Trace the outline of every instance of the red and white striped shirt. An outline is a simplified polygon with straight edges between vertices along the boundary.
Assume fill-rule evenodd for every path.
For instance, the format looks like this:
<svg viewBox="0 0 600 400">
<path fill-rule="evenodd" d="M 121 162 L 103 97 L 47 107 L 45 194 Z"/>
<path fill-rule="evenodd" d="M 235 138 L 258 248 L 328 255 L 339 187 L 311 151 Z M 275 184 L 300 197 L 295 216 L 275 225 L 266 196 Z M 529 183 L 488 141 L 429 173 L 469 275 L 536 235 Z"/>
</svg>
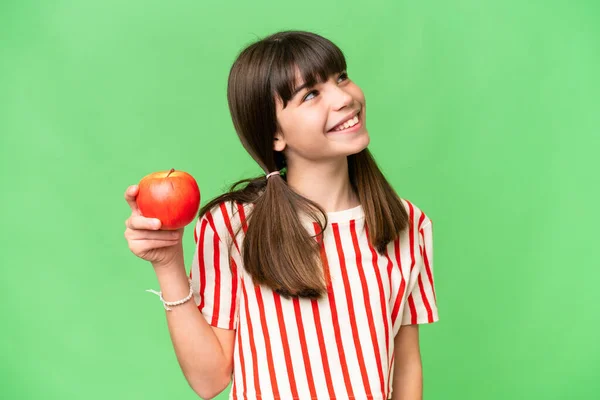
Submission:
<svg viewBox="0 0 600 400">
<path fill-rule="evenodd" d="M 240 251 L 248 213 L 253 205 L 235 205 L 223 202 L 197 221 L 194 236 L 197 246 L 190 272 L 196 305 L 211 326 L 235 330 L 233 381 L 229 399 L 386 399 L 391 398 L 394 354 L 394 338 L 402 325 L 430 323 L 438 320 L 433 274 L 432 222 L 422 211 L 409 201 L 402 199 L 412 222 L 411 228 L 404 230 L 399 239 L 390 243 L 382 256 L 369 243 L 362 206 L 328 214 L 328 223 L 321 248 L 321 257 L 329 286 L 327 296 L 319 300 L 301 299 L 285 299 L 267 287 L 255 285 L 244 269 Z M 230 252 L 228 247 L 239 224 L 243 227 Z M 319 227 L 308 222 L 305 227 L 315 233 Z"/>
</svg>

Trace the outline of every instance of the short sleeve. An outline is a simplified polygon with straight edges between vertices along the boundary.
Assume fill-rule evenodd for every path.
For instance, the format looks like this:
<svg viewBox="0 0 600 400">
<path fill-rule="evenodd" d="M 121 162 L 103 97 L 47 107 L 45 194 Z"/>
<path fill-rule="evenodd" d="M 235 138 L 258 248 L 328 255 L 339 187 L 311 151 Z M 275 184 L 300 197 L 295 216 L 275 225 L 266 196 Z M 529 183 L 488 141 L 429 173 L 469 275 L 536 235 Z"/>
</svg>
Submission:
<svg viewBox="0 0 600 400">
<path fill-rule="evenodd" d="M 409 294 L 406 305 L 403 312 L 401 325 L 434 323 L 439 320 L 433 273 L 433 230 L 432 221 L 427 219 L 418 231 L 418 243 L 419 247 L 416 256 L 416 263 L 410 275 L 407 289 Z"/>
<path fill-rule="evenodd" d="M 194 258 L 191 264 L 190 273 L 195 304 L 211 326 L 232 330 L 237 328 L 239 297 L 239 278 L 235 263 L 230 263 L 229 247 L 226 243 L 226 233 L 219 235 L 219 230 L 215 226 L 216 216 L 208 212 L 197 221 L 194 233 L 195 247 Z"/>
</svg>

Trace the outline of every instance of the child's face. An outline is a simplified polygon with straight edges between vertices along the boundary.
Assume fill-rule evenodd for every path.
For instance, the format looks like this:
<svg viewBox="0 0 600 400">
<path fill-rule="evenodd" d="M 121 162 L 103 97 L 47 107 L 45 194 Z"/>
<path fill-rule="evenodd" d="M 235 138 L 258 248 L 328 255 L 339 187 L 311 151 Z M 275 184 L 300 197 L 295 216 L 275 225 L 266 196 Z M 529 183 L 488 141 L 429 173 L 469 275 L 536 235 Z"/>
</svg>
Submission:
<svg viewBox="0 0 600 400">
<path fill-rule="evenodd" d="M 281 100 L 276 98 L 276 112 L 281 131 L 276 132 L 274 144 L 274 150 L 284 152 L 288 168 L 303 161 L 324 162 L 344 159 L 349 155 L 358 153 L 367 147 L 370 139 L 366 126 L 366 116 L 365 97 L 361 89 L 342 72 L 331 76 L 327 82 L 318 83 L 313 87 L 301 89 L 289 102 L 284 110 Z M 359 123 L 355 126 L 340 132 L 332 131 L 335 125 L 345 120 L 350 116 L 354 116 L 358 112 Z M 297 72 L 296 88 L 303 84 Z"/>
</svg>

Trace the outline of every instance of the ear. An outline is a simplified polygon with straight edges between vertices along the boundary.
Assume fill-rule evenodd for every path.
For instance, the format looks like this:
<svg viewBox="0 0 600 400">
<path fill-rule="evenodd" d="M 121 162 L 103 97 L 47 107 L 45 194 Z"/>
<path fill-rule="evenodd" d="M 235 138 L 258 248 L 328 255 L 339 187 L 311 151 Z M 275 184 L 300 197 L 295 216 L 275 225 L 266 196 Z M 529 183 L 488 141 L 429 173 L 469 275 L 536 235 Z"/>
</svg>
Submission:
<svg viewBox="0 0 600 400">
<path fill-rule="evenodd" d="M 279 130 L 275 133 L 274 138 L 274 151 L 282 152 L 285 148 L 286 147 L 286 143 L 284 138 L 280 131 Z"/>
</svg>

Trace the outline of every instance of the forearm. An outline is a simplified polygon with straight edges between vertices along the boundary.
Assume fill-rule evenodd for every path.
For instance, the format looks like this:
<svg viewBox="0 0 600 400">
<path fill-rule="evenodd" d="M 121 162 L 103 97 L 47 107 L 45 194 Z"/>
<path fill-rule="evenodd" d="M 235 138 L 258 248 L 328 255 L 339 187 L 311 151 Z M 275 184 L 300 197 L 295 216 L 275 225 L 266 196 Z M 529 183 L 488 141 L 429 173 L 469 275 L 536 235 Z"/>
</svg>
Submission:
<svg viewBox="0 0 600 400">
<path fill-rule="evenodd" d="M 393 384 L 392 400 L 422 400 L 423 385 L 422 366 L 420 357 L 409 361 L 396 362 L 394 367 Z"/>
<path fill-rule="evenodd" d="M 183 373 L 193 390 L 203 398 L 211 398 L 223 390 L 230 381 L 231 371 L 230 361 L 224 353 L 221 345 L 213 330 L 199 310 L 192 299 L 184 304 L 172 307 L 170 312 L 165 310 L 168 327 L 176 356 Z M 163 297 L 167 301 L 174 301 L 186 297 L 189 293 L 189 284 L 184 265 L 183 260 L 179 260 L 175 265 L 155 266 L 155 270 Z"/>
</svg>

